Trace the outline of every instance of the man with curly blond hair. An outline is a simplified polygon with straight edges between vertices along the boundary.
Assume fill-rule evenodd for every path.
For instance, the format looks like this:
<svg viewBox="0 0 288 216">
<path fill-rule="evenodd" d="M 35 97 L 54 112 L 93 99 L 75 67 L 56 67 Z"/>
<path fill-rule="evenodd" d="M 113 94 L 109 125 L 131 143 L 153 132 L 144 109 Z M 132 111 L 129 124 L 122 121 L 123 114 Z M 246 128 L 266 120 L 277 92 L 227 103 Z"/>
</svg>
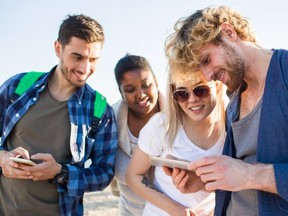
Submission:
<svg viewBox="0 0 288 216">
<path fill-rule="evenodd" d="M 166 40 L 166 51 L 169 62 L 170 70 L 174 71 L 201 70 L 207 80 L 219 80 L 227 85 L 229 91 L 233 92 L 230 103 L 227 109 L 227 135 L 222 156 L 206 157 L 191 163 L 190 167 L 206 184 L 205 188 L 209 191 L 216 190 L 216 202 L 215 215 L 278 215 L 288 215 L 288 134 L 288 115 L 287 108 L 288 96 L 287 92 L 288 86 L 288 50 L 266 49 L 258 44 L 248 20 L 236 11 L 225 6 L 216 6 L 199 10 L 189 17 L 179 20 L 175 26 L 175 32 Z M 189 192 L 189 179 L 184 172 L 179 173 L 175 169 L 171 174 L 166 169 L 166 174 L 172 175 L 174 184 L 183 192 Z"/>
</svg>

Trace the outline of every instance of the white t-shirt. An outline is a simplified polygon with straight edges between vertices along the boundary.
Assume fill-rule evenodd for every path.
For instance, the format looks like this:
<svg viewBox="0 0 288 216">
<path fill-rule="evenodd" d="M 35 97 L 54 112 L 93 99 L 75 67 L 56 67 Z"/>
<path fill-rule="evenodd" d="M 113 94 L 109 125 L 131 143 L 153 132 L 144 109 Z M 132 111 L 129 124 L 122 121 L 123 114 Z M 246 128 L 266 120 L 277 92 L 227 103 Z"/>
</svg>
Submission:
<svg viewBox="0 0 288 216">
<path fill-rule="evenodd" d="M 191 161 L 198 159 L 205 156 L 222 154 L 223 147 L 225 136 L 225 132 L 221 137 L 210 149 L 206 150 L 200 148 L 192 143 L 187 136 L 182 126 L 181 127 L 176 135 L 172 149 L 168 149 L 165 145 L 164 134 L 165 134 L 164 117 L 163 113 L 159 113 L 154 115 L 142 129 L 139 136 L 138 145 L 141 150 L 150 155 L 164 157 L 168 154 L 172 155 L 178 158 L 185 159 Z M 155 174 L 154 185 L 162 192 L 174 200 L 189 208 L 200 210 L 199 208 L 203 209 L 208 212 L 214 209 L 215 203 L 215 194 L 203 190 L 194 193 L 184 194 L 179 191 L 172 183 L 172 178 L 164 173 L 161 167 L 155 167 Z M 156 215 L 168 215 L 168 214 L 152 204 L 148 202 L 146 203 L 143 215 L 151 216 Z"/>
</svg>

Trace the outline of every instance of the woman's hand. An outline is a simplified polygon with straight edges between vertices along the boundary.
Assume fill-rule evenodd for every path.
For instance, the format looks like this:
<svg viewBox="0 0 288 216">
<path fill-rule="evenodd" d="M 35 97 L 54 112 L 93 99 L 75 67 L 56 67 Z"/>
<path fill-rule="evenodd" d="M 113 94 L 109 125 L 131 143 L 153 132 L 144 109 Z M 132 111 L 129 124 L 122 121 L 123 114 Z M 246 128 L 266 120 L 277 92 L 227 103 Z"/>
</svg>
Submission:
<svg viewBox="0 0 288 216">
<path fill-rule="evenodd" d="M 205 185 L 201 180 L 199 176 L 198 177 L 194 171 L 190 171 L 177 168 L 172 168 L 164 167 L 162 168 L 166 175 L 167 175 L 172 177 L 172 181 L 174 185 L 177 189 L 183 193 L 190 193 L 197 192 L 197 191 L 205 189 Z"/>
</svg>

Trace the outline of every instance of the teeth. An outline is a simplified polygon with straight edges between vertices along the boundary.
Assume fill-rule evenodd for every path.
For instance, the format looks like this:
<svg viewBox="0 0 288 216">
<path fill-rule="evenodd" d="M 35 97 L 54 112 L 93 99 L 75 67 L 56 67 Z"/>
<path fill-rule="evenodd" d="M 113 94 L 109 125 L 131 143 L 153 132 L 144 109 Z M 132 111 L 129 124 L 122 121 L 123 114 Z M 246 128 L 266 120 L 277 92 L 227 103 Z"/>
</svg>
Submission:
<svg viewBox="0 0 288 216">
<path fill-rule="evenodd" d="M 221 80 L 223 78 L 225 71 L 224 69 L 222 70 L 218 73 L 214 73 L 212 74 L 211 79 L 215 81 L 217 80 Z"/>
<path fill-rule="evenodd" d="M 138 102 L 139 105 L 145 105 L 147 103 L 148 99 L 145 100 L 141 101 Z"/>
<path fill-rule="evenodd" d="M 193 111 L 199 110 L 203 107 L 201 106 L 197 106 L 189 108 Z"/>
<path fill-rule="evenodd" d="M 220 74 L 220 76 L 219 80 L 222 80 L 223 77 L 225 72 L 223 69 Z"/>
</svg>

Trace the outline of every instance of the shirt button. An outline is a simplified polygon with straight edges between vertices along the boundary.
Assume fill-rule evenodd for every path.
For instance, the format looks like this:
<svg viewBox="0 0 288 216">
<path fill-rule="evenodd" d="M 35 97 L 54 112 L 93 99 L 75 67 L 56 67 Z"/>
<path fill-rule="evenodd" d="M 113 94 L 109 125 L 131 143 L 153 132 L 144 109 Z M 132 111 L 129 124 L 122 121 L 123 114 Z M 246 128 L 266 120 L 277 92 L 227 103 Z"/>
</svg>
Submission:
<svg viewBox="0 0 288 216">
<path fill-rule="evenodd" d="M 5 137 L 7 133 L 5 132 L 3 134 Z"/>
<path fill-rule="evenodd" d="M 33 101 L 36 101 L 38 99 L 35 97 L 34 96 Z"/>
<path fill-rule="evenodd" d="M 81 101 L 79 101 L 79 105 L 81 105 Z"/>
<path fill-rule="evenodd" d="M 20 116 L 18 112 L 15 116 L 18 118 Z"/>
</svg>

